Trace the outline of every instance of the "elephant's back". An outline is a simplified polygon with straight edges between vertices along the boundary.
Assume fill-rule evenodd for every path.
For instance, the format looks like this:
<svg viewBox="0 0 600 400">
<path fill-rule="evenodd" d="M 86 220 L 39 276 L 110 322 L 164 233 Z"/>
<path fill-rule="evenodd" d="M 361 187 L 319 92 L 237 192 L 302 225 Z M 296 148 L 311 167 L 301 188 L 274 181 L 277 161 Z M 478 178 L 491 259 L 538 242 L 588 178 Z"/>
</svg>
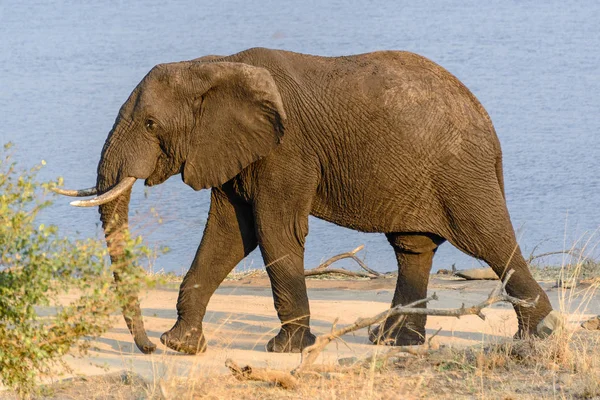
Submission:
<svg viewBox="0 0 600 400">
<path fill-rule="evenodd" d="M 293 97 L 299 92 L 321 113 L 325 113 L 338 120 L 328 121 L 330 126 L 338 124 L 342 120 L 366 118 L 371 121 L 377 120 L 387 126 L 406 127 L 405 132 L 420 132 L 419 137 L 436 141 L 440 123 L 450 125 L 465 135 L 483 133 L 489 142 L 498 143 L 490 117 L 480 102 L 462 82 L 446 69 L 425 57 L 408 51 L 387 50 L 346 56 L 326 57 L 262 48 L 253 48 L 234 56 L 270 70 L 281 89 L 284 99 Z M 306 110 L 294 110 L 301 113 Z"/>
<path fill-rule="evenodd" d="M 320 180 L 312 210 L 313 215 L 340 225 L 364 231 L 380 232 L 413 229 L 424 231 L 440 223 L 437 219 L 441 213 L 430 212 L 442 207 L 438 197 L 439 187 L 446 187 L 458 179 L 469 179 L 471 173 L 490 174 L 495 180 L 495 165 L 500 153 L 499 143 L 488 115 L 474 95 L 452 74 L 430 60 L 410 52 L 386 51 L 339 57 L 322 57 L 265 49 L 256 49 L 243 56 L 245 61 L 269 69 L 280 89 L 288 118 L 286 134 L 281 150 L 275 151 L 271 157 L 290 158 L 288 152 L 301 151 L 315 156 Z"/>
<path fill-rule="evenodd" d="M 443 67 L 423 56 L 407 51 L 379 51 L 349 57 L 357 64 L 353 74 L 356 81 L 360 83 L 358 93 L 363 93 L 366 99 L 377 99 L 392 117 L 408 122 L 413 118 L 424 122 L 422 118 L 425 113 L 435 119 L 451 124 L 454 128 L 470 131 L 474 129 L 495 135 L 489 115 L 477 98 L 459 79 Z M 433 133 L 435 129 L 428 129 Z"/>
</svg>

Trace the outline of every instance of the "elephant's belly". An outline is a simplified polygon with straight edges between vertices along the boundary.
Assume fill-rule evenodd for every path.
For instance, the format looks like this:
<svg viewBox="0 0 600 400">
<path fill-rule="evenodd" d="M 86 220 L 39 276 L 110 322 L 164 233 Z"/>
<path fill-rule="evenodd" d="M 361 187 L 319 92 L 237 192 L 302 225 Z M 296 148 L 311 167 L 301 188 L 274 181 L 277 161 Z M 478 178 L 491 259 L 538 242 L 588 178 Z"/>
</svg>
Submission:
<svg viewBox="0 0 600 400">
<path fill-rule="evenodd" d="M 424 215 L 418 205 L 408 203 L 399 197 L 392 199 L 365 198 L 362 202 L 356 199 L 346 198 L 337 200 L 329 198 L 325 202 L 323 198 L 314 200 L 311 214 L 316 217 L 341 226 L 364 232 L 391 232 L 430 231 L 432 227 L 431 215 Z"/>
<path fill-rule="evenodd" d="M 369 158 L 362 154 L 351 154 L 339 163 L 331 163 L 325 169 L 313 200 L 312 215 L 338 225 L 365 232 L 434 232 L 443 220 L 443 209 L 440 204 L 430 171 L 420 163 L 408 157 L 401 157 L 398 150 L 383 152 L 377 147 L 366 149 L 365 153 L 380 153 L 385 155 L 374 161 L 373 157 Z M 351 164 L 347 160 L 355 160 Z"/>
<path fill-rule="evenodd" d="M 380 224 L 374 223 L 365 219 L 361 216 L 353 215 L 349 215 L 348 213 L 338 212 L 323 212 L 323 210 L 317 209 L 318 210 L 313 209 L 311 215 L 324 220 L 335 224 L 341 226 L 363 232 L 387 232 L 396 231 L 392 227 L 396 224 Z"/>
</svg>

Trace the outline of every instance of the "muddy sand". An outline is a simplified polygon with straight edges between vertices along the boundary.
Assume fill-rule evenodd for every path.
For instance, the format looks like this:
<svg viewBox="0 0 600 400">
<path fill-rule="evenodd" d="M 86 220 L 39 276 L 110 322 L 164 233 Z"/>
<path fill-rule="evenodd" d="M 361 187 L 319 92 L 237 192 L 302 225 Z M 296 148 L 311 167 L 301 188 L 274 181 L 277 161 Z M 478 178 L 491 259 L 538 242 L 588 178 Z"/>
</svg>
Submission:
<svg viewBox="0 0 600 400">
<path fill-rule="evenodd" d="M 273 305 L 272 295 L 267 278 L 257 277 L 224 282 L 211 299 L 204 322 L 204 332 L 208 342 L 208 351 L 196 356 L 179 354 L 164 347 L 159 340 L 161 334 L 172 327 L 176 319 L 177 287 L 150 290 L 142 296 L 142 306 L 146 328 L 151 340 L 158 344 L 158 350 L 153 355 L 144 355 L 136 348 L 122 318 L 115 315 L 113 328 L 93 342 L 88 355 L 82 358 L 69 356 L 65 359 L 73 369 L 74 375 L 89 375 L 104 374 L 125 369 L 131 370 L 152 381 L 177 377 L 203 376 L 228 373 L 224 360 L 231 358 L 241 365 L 249 364 L 290 370 L 299 364 L 300 354 L 272 354 L 265 351 L 266 342 L 279 331 L 279 323 Z M 312 317 L 311 322 L 312 333 L 318 335 L 329 331 L 337 317 L 339 326 L 354 322 L 357 318 L 370 316 L 389 308 L 395 284 L 395 278 L 384 278 L 372 280 L 307 280 Z M 435 339 L 440 345 L 465 346 L 509 339 L 517 330 L 517 320 L 511 305 L 499 304 L 483 311 L 488 318 L 484 321 L 475 316 L 467 316 L 459 319 L 448 317 L 428 317 L 427 335 L 443 328 Z M 476 304 L 485 299 L 498 282 L 491 281 L 466 281 L 436 276 L 430 280 L 429 293 L 437 292 L 440 300 L 430 303 L 430 307 L 451 308 Z M 575 324 L 600 313 L 600 295 L 589 297 L 585 284 L 571 291 L 552 287 L 552 283 L 542 283 L 556 309 L 568 310 L 569 321 Z M 383 348 L 369 344 L 366 328 L 344 337 L 342 341 L 331 343 L 322 354 L 318 362 L 331 363 L 342 357 L 364 357 Z"/>
</svg>

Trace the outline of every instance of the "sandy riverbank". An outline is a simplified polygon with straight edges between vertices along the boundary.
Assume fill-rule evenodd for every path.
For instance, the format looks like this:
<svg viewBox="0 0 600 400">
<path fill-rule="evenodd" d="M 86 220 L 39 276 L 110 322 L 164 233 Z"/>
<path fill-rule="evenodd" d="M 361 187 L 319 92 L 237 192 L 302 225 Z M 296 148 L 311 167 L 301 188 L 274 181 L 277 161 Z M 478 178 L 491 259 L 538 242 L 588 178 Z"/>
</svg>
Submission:
<svg viewBox="0 0 600 400">
<path fill-rule="evenodd" d="M 75 374 L 92 375 L 127 369 L 131 370 L 152 381 L 176 377 L 207 376 L 228 373 L 224 363 L 228 357 L 240 363 L 290 370 L 296 366 L 300 358 L 299 354 L 270 354 L 263 347 L 279 328 L 268 280 L 262 276 L 235 281 L 225 282 L 217 291 L 211 300 L 204 322 L 204 330 L 209 346 L 206 353 L 196 356 L 182 355 L 167 349 L 160 344 L 159 337 L 165 331 L 171 328 L 177 318 L 175 308 L 178 292 L 177 288 L 162 288 L 149 291 L 141 298 L 146 328 L 150 337 L 160 347 L 153 355 L 144 355 L 136 349 L 122 319 L 115 316 L 114 328 L 93 342 L 89 355 L 83 358 L 66 357 Z M 394 279 L 370 280 L 307 280 L 312 316 L 311 329 L 317 335 L 327 332 L 337 317 L 339 325 L 353 323 L 357 318 L 373 315 L 388 308 L 392 297 L 395 283 Z M 460 318 L 429 317 L 427 327 L 428 335 L 442 327 L 436 339 L 438 343 L 451 346 L 465 346 L 510 338 L 516 330 L 517 320 L 511 306 L 501 304 L 486 310 L 486 322 L 474 316 Z M 430 293 L 436 292 L 441 300 L 431 303 L 430 307 L 449 308 L 475 304 L 486 298 L 496 283 L 488 281 L 466 281 L 433 277 L 429 287 Z M 600 314 L 600 299 L 596 296 L 581 303 L 586 290 L 585 285 L 572 292 L 572 297 L 565 306 L 566 291 L 553 287 L 551 283 L 542 283 L 556 309 L 568 309 L 570 322 L 576 323 L 592 315 Z M 377 349 L 367 341 L 367 333 L 364 329 L 344 338 L 344 342 L 331 343 L 322 355 L 321 362 L 332 363 L 341 357 L 364 357 Z"/>
</svg>

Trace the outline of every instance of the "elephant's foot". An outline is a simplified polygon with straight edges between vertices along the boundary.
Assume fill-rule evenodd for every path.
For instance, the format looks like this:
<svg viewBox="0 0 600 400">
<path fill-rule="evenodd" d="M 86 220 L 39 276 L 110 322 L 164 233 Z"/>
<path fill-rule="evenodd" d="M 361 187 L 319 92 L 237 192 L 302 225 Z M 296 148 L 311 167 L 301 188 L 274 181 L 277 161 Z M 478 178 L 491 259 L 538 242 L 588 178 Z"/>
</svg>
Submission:
<svg viewBox="0 0 600 400">
<path fill-rule="evenodd" d="M 425 328 L 418 328 L 409 323 L 405 322 L 401 325 L 392 323 L 388 320 L 385 324 L 380 325 L 369 331 L 369 339 L 373 344 L 395 346 L 403 346 L 420 345 L 425 342 Z"/>
<path fill-rule="evenodd" d="M 268 343 L 266 347 L 268 352 L 285 353 L 300 353 L 305 348 L 315 343 L 316 337 L 311 333 L 309 328 L 297 325 L 284 325 L 281 329 L 277 336 L 273 337 Z"/>
<path fill-rule="evenodd" d="M 535 322 L 525 323 L 524 318 L 519 323 L 519 329 L 513 338 L 518 339 L 523 339 L 533 337 L 545 338 L 557 331 L 565 327 L 565 318 L 559 311 L 551 310 L 545 317 L 540 320 Z"/>
<path fill-rule="evenodd" d="M 193 355 L 206 351 L 207 345 L 201 329 L 195 328 L 186 328 L 184 323 L 178 320 L 174 327 L 169 331 L 163 334 L 160 339 L 164 345 L 173 350 Z"/>
</svg>

